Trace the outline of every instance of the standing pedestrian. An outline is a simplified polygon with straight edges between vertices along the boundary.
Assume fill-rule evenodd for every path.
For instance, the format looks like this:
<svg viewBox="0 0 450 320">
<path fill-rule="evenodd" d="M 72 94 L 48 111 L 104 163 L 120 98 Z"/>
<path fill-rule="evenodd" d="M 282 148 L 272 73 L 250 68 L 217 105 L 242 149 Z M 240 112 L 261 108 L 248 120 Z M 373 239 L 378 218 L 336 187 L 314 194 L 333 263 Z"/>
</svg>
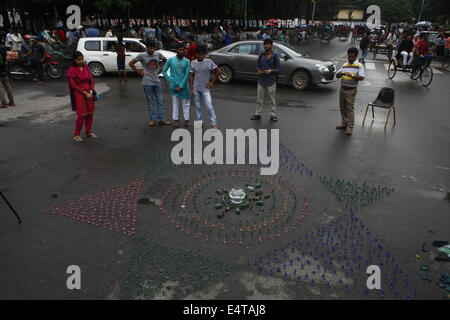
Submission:
<svg viewBox="0 0 450 320">
<path fill-rule="evenodd" d="M 206 59 L 206 47 L 203 45 L 197 47 L 197 59 L 191 62 L 190 77 L 191 96 L 195 99 L 197 118 L 198 121 L 203 122 L 201 103 L 202 99 L 208 111 L 212 128 L 217 129 L 217 124 L 216 115 L 212 103 L 210 91 L 221 72 L 220 68 L 210 59 Z M 214 79 L 210 80 L 210 74 L 213 69 L 215 73 Z"/>
<path fill-rule="evenodd" d="M 280 36 L 279 40 L 280 42 L 285 44 L 289 44 L 289 42 L 287 32 L 286 30 L 283 30 L 281 35 Z"/>
<path fill-rule="evenodd" d="M 225 37 L 225 46 L 226 46 L 232 43 L 232 36 L 230 32 L 228 31 L 227 30 Z"/>
<path fill-rule="evenodd" d="M 31 80 L 35 82 L 41 83 L 43 79 L 43 73 L 42 69 L 44 61 L 45 61 L 46 53 L 45 47 L 41 44 L 37 38 L 34 38 L 32 48 L 31 46 L 32 54 L 30 61 L 29 59 L 28 65 L 35 69 L 36 74 L 37 72 L 37 78 L 35 73 L 34 78 Z"/>
<path fill-rule="evenodd" d="M 7 49 L 4 42 L 4 39 L 0 39 L 1 42 L 0 45 L 0 99 L 1 103 L 0 108 L 6 108 L 9 106 L 15 106 L 14 98 L 9 81 L 8 77 L 6 61 L 7 55 Z M 8 97 L 9 103 L 7 103 L 6 98 L 5 91 Z"/>
<path fill-rule="evenodd" d="M 262 35 L 262 40 L 271 39 L 271 36 L 269 35 L 270 31 L 267 27 L 263 29 L 264 31 L 264 33 Z"/>
<path fill-rule="evenodd" d="M 366 32 L 362 37 L 361 41 L 360 42 L 360 48 L 362 52 L 362 55 L 360 59 L 359 58 L 359 62 L 365 64 L 365 59 L 368 53 L 368 48 L 370 40 L 370 39 Z"/>
<path fill-rule="evenodd" d="M 20 33 L 17 32 L 17 30 L 13 29 L 7 34 L 6 39 L 6 47 L 7 47 L 12 51 L 19 51 L 20 49 L 20 45 L 23 40 L 23 39 Z"/>
<path fill-rule="evenodd" d="M 173 107 L 173 118 L 175 127 L 179 126 L 178 116 L 179 106 L 181 104 L 186 127 L 190 127 L 190 88 L 188 80 L 190 75 L 190 64 L 189 60 L 185 58 L 185 46 L 182 44 L 177 44 L 177 54 L 175 57 L 169 58 L 163 69 L 163 74 L 165 78 L 169 83 L 169 91 L 172 97 Z M 170 70 L 170 75 L 168 74 L 168 70 Z"/>
<path fill-rule="evenodd" d="M 19 55 L 19 60 L 21 63 L 28 64 L 28 62 L 30 58 L 32 55 L 32 51 L 29 44 L 31 43 L 31 37 L 28 35 L 24 35 L 23 37 L 24 41 L 21 44 Z"/>
<path fill-rule="evenodd" d="M 257 89 L 257 104 L 256 113 L 249 119 L 253 120 L 257 120 L 261 118 L 261 114 L 263 110 L 263 104 L 266 93 L 269 95 L 272 107 L 270 117 L 271 121 L 278 121 L 276 114 L 276 87 L 277 77 L 279 72 L 280 60 L 278 56 L 272 52 L 273 43 L 271 38 L 264 40 L 264 47 L 265 53 L 261 54 L 258 59 L 257 71 L 259 76 L 259 79 Z"/>
<path fill-rule="evenodd" d="M 450 64 L 450 35 L 448 32 L 446 35 L 447 38 L 446 39 L 445 49 L 444 58 L 443 62 L 442 67 L 448 67 Z"/>
<path fill-rule="evenodd" d="M 341 86 L 339 100 L 340 104 L 341 124 L 336 127 L 336 129 L 346 129 L 346 134 L 351 136 L 354 125 L 354 106 L 357 90 L 358 82 L 364 80 L 364 68 L 361 63 L 355 62 L 358 55 L 358 49 L 354 47 L 347 50 L 348 58 L 348 62 L 343 65 L 336 75 L 338 79 L 341 78 Z"/>
<path fill-rule="evenodd" d="M 150 119 L 149 126 L 156 126 L 156 118 L 153 107 L 154 96 L 156 98 L 158 119 L 158 125 L 170 125 L 170 122 L 164 121 L 164 116 L 163 99 L 159 76 L 163 67 L 165 66 L 167 60 L 160 52 L 156 51 L 156 43 L 152 40 L 146 41 L 146 52 L 139 55 L 129 63 L 129 66 L 136 72 L 142 76 L 142 84 L 146 98 Z M 135 65 L 138 62 L 140 62 L 144 70 L 138 70 Z"/>
<path fill-rule="evenodd" d="M 437 58 L 443 58 L 444 56 L 445 51 L 446 39 L 445 34 L 441 33 L 437 38 L 434 43 L 435 47 L 435 51 Z"/>
<path fill-rule="evenodd" d="M 72 105 L 75 109 L 77 115 L 73 140 L 77 142 L 83 142 L 84 140 L 80 135 L 80 133 L 84 122 L 85 128 L 86 136 L 90 138 L 96 139 L 97 137 L 91 130 L 93 122 L 93 116 L 95 109 L 95 100 L 94 81 L 90 71 L 84 61 L 84 57 L 80 51 L 74 51 L 72 65 L 68 70 L 67 75 L 69 87 L 69 92 L 71 97 Z"/>
<path fill-rule="evenodd" d="M 126 49 L 122 36 L 118 37 L 118 41 L 117 46 L 115 50 L 117 54 L 117 64 L 118 70 L 119 80 L 122 81 L 122 74 L 123 76 L 125 81 L 127 81 L 127 76 L 125 68 L 126 53 Z"/>
<path fill-rule="evenodd" d="M 351 44 L 357 43 L 356 42 L 358 30 L 358 28 L 359 27 L 355 26 L 352 31 L 352 33 Z"/>
<path fill-rule="evenodd" d="M 186 54 L 186 58 L 190 61 L 192 61 L 196 59 L 196 51 L 197 45 L 196 47 L 195 39 L 193 35 L 189 35 L 188 38 L 189 47 L 188 48 Z"/>
</svg>

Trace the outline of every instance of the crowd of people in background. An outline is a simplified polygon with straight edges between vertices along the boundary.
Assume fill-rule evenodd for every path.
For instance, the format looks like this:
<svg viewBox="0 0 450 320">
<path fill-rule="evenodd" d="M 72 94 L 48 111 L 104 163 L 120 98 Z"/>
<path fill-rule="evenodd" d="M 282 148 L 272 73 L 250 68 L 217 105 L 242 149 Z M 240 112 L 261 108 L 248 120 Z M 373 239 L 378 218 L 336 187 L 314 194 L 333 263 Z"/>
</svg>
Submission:
<svg viewBox="0 0 450 320">
<path fill-rule="evenodd" d="M 80 26 L 72 30 L 66 30 L 60 21 L 56 26 L 39 30 L 34 37 L 27 34 L 23 35 L 16 29 L 12 29 L 0 36 L 0 109 L 15 106 L 13 94 L 8 80 L 7 63 L 8 59 L 19 59 L 34 71 L 32 81 L 42 83 L 42 65 L 47 52 L 56 48 L 71 57 L 72 63 L 67 72 L 72 108 L 77 114 L 73 140 L 80 142 L 85 140 L 79 135 L 84 124 L 87 138 L 98 138 L 92 131 L 93 117 L 97 95 L 89 68 L 83 63 L 83 55 L 76 50 L 80 38 L 102 36 L 109 38 L 116 38 L 117 42 L 112 49 L 117 55 L 117 67 L 119 79 L 127 81 L 125 66 L 126 47 L 123 40 L 124 36 L 140 38 L 145 42 L 147 50 L 131 61 L 128 65 L 142 77 L 142 84 L 147 103 L 151 126 L 162 125 L 172 125 L 176 127 L 180 125 L 178 112 L 181 106 L 185 127 L 190 127 L 190 102 L 193 97 L 198 121 L 203 122 L 201 103 L 203 102 L 208 112 L 211 128 L 217 128 L 217 121 L 211 97 L 210 91 L 221 71 L 219 67 L 206 57 L 208 50 L 228 45 L 238 40 L 258 39 L 264 42 L 265 53 L 261 54 L 255 67 L 259 75 L 256 113 L 250 118 L 255 121 L 261 118 L 265 96 L 269 95 L 271 107 L 270 120 L 278 121 L 276 110 L 276 81 L 280 63 L 279 57 L 272 53 L 273 40 L 286 44 L 302 45 L 311 38 L 317 36 L 350 36 L 352 45 L 360 40 L 361 57 L 357 63 L 358 50 L 354 47 L 349 50 L 349 62 L 345 64 L 337 74 L 342 80 L 340 99 L 342 122 L 336 129 L 346 129 L 347 134 L 352 134 L 353 122 L 353 106 L 356 94 L 357 83 L 364 79 L 364 64 L 369 50 L 382 43 L 392 49 L 396 48 L 398 62 L 403 68 L 412 67 L 418 58 L 432 55 L 443 60 L 443 65 L 448 67 L 450 39 L 448 33 L 441 29 L 432 44 L 429 40 L 429 32 L 422 28 L 407 27 L 403 25 L 370 29 L 365 25 L 335 24 L 328 23 L 308 24 L 289 29 L 282 28 L 272 25 L 263 25 L 255 32 L 245 32 L 238 26 L 231 24 L 221 24 L 211 23 L 201 31 L 194 26 L 183 28 L 171 25 L 132 26 L 128 28 L 108 28 L 101 32 L 97 29 Z M 163 95 L 159 76 L 162 72 L 167 83 L 172 100 L 172 123 L 164 119 Z M 158 50 L 163 49 L 176 51 L 177 55 L 167 60 Z M 135 65 L 138 61 L 142 64 L 143 70 L 138 70 Z M 156 114 L 153 107 L 156 99 Z M 209 77 L 214 70 L 214 78 Z M 356 68 L 358 72 L 352 72 Z"/>
</svg>

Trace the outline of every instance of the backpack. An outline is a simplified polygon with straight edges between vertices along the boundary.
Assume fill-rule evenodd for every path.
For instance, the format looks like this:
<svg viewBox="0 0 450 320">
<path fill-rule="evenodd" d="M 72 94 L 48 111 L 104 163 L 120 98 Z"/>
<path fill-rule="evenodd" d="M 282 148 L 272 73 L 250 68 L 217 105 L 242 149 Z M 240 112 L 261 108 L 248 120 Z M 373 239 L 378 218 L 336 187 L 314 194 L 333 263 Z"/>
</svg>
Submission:
<svg viewBox="0 0 450 320">
<path fill-rule="evenodd" d="M 273 59 L 273 64 L 275 69 L 279 68 L 277 66 L 277 55 L 274 53 L 272 53 L 272 55 L 271 59 Z M 264 55 L 265 57 L 265 53 L 262 53 L 258 58 L 258 66 L 260 66 L 261 60 Z M 278 72 L 276 75 L 276 80 L 275 80 L 276 82 L 274 83 L 278 83 Z"/>
</svg>

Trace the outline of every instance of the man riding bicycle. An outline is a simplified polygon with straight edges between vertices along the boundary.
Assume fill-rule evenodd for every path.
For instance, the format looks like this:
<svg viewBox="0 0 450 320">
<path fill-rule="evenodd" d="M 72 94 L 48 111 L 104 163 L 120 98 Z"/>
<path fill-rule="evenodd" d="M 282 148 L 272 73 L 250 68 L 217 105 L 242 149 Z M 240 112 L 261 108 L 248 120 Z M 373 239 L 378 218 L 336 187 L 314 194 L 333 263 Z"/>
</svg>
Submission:
<svg viewBox="0 0 450 320">
<path fill-rule="evenodd" d="M 422 64 L 427 64 L 432 61 L 431 60 L 425 56 L 430 56 L 431 54 L 430 46 L 428 41 L 429 35 L 428 33 L 421 33 L 420 35 L 420 39 L 416 44 L 413 50 L 414 58 L 413 69 L 419 68 Z M 413 78 L 414 72 L 411 74 L 411 78 Z"/>
</svg>

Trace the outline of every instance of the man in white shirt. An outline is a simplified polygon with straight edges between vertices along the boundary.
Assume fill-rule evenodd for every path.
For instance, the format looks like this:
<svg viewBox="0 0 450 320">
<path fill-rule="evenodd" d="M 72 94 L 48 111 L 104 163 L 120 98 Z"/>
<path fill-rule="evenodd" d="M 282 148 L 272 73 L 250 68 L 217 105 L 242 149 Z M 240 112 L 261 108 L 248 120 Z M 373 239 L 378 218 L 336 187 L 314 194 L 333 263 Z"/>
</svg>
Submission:
<svg viewBox="0 0 450 320">
<path fill-rule="evenodd" d="M 7 34 L 5 44 L 7 48 L 8 46 L 11 50 L 18 51 L 20 50 L 20 45 L 23 40 L 20 34 L 16 33 L 18 32 L 14 30 L 13 31 Z"/>
</svg>

